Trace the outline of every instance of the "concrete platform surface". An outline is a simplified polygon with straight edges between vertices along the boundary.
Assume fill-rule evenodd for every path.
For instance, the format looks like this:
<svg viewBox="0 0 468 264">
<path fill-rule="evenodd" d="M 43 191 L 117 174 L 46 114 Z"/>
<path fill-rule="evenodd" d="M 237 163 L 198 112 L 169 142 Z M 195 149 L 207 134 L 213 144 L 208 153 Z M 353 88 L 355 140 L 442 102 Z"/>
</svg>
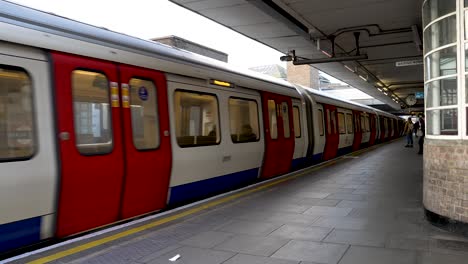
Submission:
<svg viewBox="0 0 468 264">
<path fill-rule="evenodd" d="M 273 186 L 197 212 L 169 222 L 72 254 L 65 255 L 50 263 L 58 263 L 205 264 L 311 264 L 315 263 L 348 264 L 395 264 L 464 264 L 468 263 L 468 238 L 443 231 L 429 224 L 425 219 L 422 204 L 422 156 L 417 155 L 417 149 L 404 148 L 404 140 L 398 140 L 358 155 L 342 158 L 334 164 Z M 23 263 L 75 248 L 90 242 L 87 240 L 54 249 L 17 261 Z M 177 255 L 181 256 L 176 261 L 169 260 Z"/>
</svg>

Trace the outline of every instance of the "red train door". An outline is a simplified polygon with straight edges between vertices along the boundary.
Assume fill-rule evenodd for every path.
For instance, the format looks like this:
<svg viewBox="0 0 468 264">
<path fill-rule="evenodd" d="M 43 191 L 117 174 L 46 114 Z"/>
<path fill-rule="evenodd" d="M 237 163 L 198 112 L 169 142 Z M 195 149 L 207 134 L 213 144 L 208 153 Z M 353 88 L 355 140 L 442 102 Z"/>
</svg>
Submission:
<svg viewBox="0 0 468 264">
<path fill-rule="evenodd" d="M 123 65 L 119 66 L 122 98 L 122 108 L 124 133 L 125 159 L 126 163 L 125 170 L 125 181 L 122 204 L 121 217 L 126 218 L 136 216 L 163 208 L 166 203 L 171 166 L 171 148 L 170 144 L 166 81 L 163 74 L 156 71 Z"/>
<path fill-rule="evenodd" d="M 376 134 L 376 118 L 375 114 L 369 114 L 370 126 L 370 133 L 369 146 L 371 146 L 375 144 Z"/>
<path fill-rule="evenodd" d="M 263 166 L 261 174 L 261 178 L 270 178 L 290 171 L 294 150 L 295 139 L 292 120 L 292 102 L 290 97 L 289 97 L 267 92 L 262 92 L 263 115 L 265 131 L 265 154 Z"/>
<path fill-rule="evenodd" d="M 328 160 L 336 157 L 338 149 L 339 141 L 339 135 L 337 127 L 337 121 L 338 119 L 337 114 L 337 110 L 336 106 L 324 104 L 323 107 L 324 107 L 326 128 L 326 141 L 323 156 L 323 160 Z"/>
<path fill-rule="evenodd" d="M 124 165 L 120 111 L 118 98 L 118 85 L 117 68 L 114 64 L 93 59 L 53 52 L 52 57 L 54 70 L 55 94 L 61 168 L 60 192 L 58 205 L 57 236 L 62 237 L 114 222 L 118 220 L 124 173 Z"/>
<path fill-rule="evenodd" d="M 353 110 L 354 124 L 354 138 L 352 151 L 356 151 L 360 149 L 361 144 L 362 140 L 362 136 L 361 117 L 361 113 L 362 112 Z"/>
</svg>

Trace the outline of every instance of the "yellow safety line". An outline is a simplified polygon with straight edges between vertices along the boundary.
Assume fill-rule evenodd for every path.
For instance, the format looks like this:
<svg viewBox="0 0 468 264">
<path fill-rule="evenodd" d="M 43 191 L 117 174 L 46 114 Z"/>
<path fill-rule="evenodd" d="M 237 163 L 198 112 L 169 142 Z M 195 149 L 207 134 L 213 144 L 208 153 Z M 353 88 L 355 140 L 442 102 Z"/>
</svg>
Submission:
<svg viewBox="0 0 468 264">
<path fill-rule="evenodd" d="M 275 181 L 261 185 L 261 186 L 250 189 L 219 199 L 186 211 L 140 226 L 106 237 L 66 250 L 29 262 L 29 264 L 41 264 L 50 262 L 94 247 L 143 231 L 178 219 L 230 201 L 252 193 L 260 191 L 283 182 L 291 180 L 299 177 L 316 170 L 335 164 L 337 160 L 333 160 L 326 163 L 287 177 L 279 179 Z M 373 149 L 384 144 L 380 144 L 375 146 L 354 152 L 353 154 L 359 154 Z M 393 141 L 389 141 L 388 143 Z"/>
</svg>

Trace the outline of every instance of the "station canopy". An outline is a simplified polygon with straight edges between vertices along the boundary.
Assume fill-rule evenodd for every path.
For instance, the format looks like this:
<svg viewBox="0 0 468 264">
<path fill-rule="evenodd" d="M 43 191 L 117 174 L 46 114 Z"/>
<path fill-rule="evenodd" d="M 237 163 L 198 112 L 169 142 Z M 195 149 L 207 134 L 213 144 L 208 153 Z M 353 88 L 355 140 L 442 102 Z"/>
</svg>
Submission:
<svg viewBox="0 0 468 264">
<path fill-rule="evenodd" d="M 297 65 L 308 64 L 358 89 L 383 102 L 395 111 L 402 108 L 423 109 L 424 103 L 422 96 L 424 81 L 423 73 L 422 28 L 421 8 L 423 0 L 324 0 L 169 0 L 181 6 L 219 23 L 285 54 L 281 59 L 291 61 Z M 414 104 L 413 96 L 418 97 Z"/>
</svg>

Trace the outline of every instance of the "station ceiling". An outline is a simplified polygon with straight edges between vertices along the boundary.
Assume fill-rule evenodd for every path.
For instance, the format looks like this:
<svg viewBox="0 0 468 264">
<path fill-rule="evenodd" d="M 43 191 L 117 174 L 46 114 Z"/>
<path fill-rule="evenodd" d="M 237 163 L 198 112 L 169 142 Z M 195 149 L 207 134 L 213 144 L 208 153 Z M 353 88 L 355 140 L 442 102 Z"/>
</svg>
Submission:
<svg viewBox="0 0 468 264">
<path fill-rule="evenodd" d="M 423 91 L 422 38 L 422 28 L 421 8 L 423 0 L 287 0 L 169 0 L 175 3 L 281 52 L 300 63 L 308 64 L 355 87 L 387 104 L 395 112 L 403 108 L 417 110 L 424 106 L 423 100 L 419 99 L 414 106 L 409 106 L 405 99 L 409 96 Z M 324 59 L 330 58 L 345 59 L 350 61 L 343 61 L 323 63 Z M 360 34 L 357 53 L 356 34 Z M 335 51 L 333 56 L 333 45 Z"/>
</svg>

